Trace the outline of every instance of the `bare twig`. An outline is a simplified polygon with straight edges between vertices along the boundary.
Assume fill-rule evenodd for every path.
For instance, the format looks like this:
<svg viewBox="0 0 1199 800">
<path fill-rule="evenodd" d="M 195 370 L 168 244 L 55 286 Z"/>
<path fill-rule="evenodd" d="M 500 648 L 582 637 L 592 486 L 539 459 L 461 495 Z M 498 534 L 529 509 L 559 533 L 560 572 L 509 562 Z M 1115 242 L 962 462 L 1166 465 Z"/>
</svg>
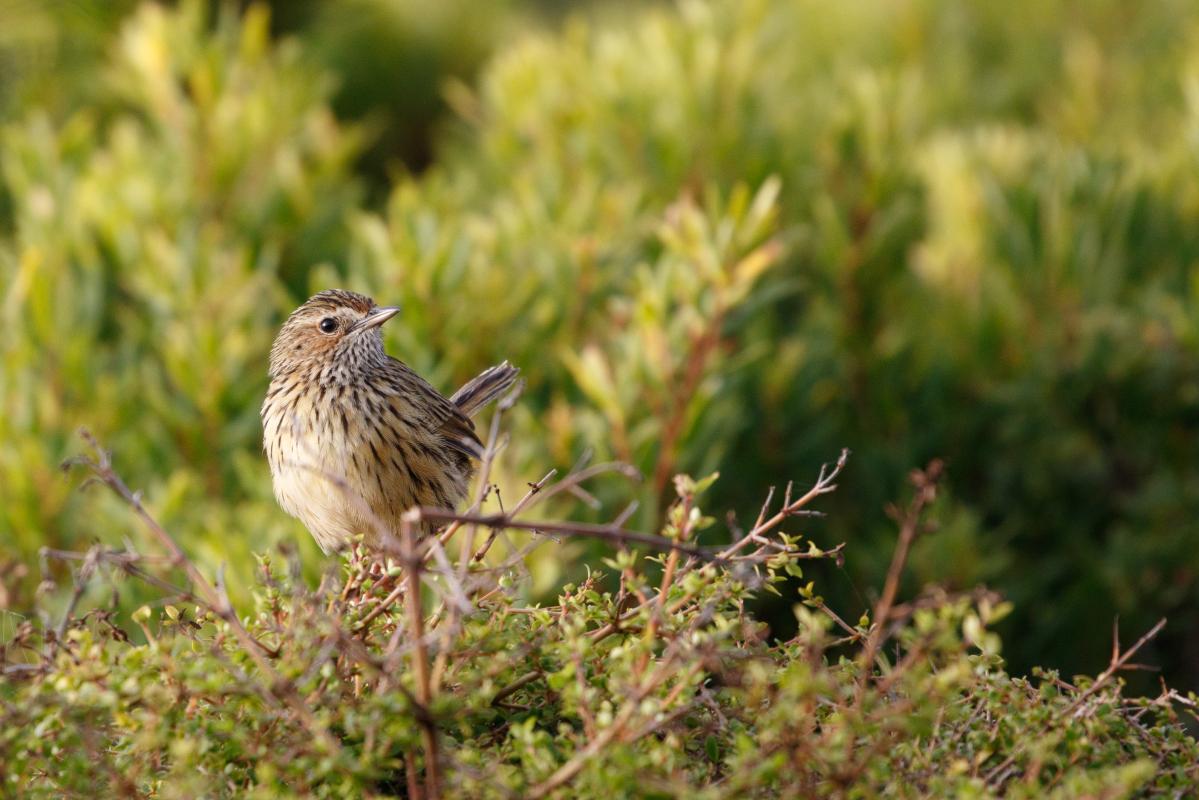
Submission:
<svg viewBox="0 0 1199 800">
<path fill-rule="evenodd" d="M 496 694 L 491 701 L 493 705 L 497 704 L 521 689 L 542 677 L 543 674 L 540 670 L 527 673 L 501 689 Z"/>
<path fill-rule="evenodd" d="M 77 572 L 73 573 L 73 591 L 67 606 L 55 630 L 54 643 L 55 647 L 60 646 L 68 626 L 80 599 L 86 588 L 91 576 L 102 557 L 103 551 L 101 547 L 97 545 L 88 550 L 82 564 Z"/>
<path fill-rule="evenodd" d="M 1113 638 L 1113 649 L 1108 668 L 1095 679 L 1086 689 L 1079 693 L 1072 703 L 1043 725 L 1047 731 L 1055 720 L 1077 716 L 1085 702 L 1108 685 L 1117 673 L 1130 667 L 1130 660 L 1142 647 L 1158 635 L 1166 623 L 1166 619 L 1162 618 L 1129 648 L 1121 653 L 1119 646 L 1118 633 L 1118 625 L 1114 623 Z M 1027 741 L 1014 744 L 1013 750 L 1005 759 L 989 771 L 984 778 L 987 784 L 993 786 L 1001 785 L 1005 777 L 1027 745 Z"/>
<path fill-rule="evenodd" d="M 225 621 L 268 681 L 267 690 L 271 695 L 282 694 L 282 698 L 329 751 L 335 753 L 340 751 L 340 745 L 324 726 L 317 721 L 295 692 L 293 685 L 281 678 L 264 656 L 277 656 L 277 651 L 266 646 L 246 630 L 224 594 L 216 589 L 186 556 L 176 542 L 145 508 L 141 501 L 140 493 L 132 492 L 112 467 L 110 454 L 102 448 L 90 433 L 85 430 L 80 433 L 95 453 L 95 458 L 80 457 L 75 461 L 88 467 L 96 478 L 111 489 L 128 504 L 144 525 L 169 553 L 171 565 L 184 570 L 194 586 L 198 588 L 204 607 Z"/>
<path fill-rule="evenodd" d="M 409 630 L 414 641 L 413 654 L 413 663 L 416 682 L 416 699 L 423 708 L 427 710 L 431 699 L 431 689 L 428 654 L 424 639 L 424 617 L 421 605 L 420 572 L 423 564 L 418 556 L 413 529 L 419 522 L 419 516 L 407 511 L 401 519 L 401 538 L 406 557 L 404 566 L 408 573 L 408 583 L 406 595 L 409 619 Z M 420 717 L 423 750 L 425 754 L 426 779 L 425 784 L 426 796 L 431 799 L 440 797 L 437 730 L 427 713 Z"/>
<path fill-rule="evenodd" d="M 667 538 L 612 526 L 578 522 L 534 521 L 515 519 L 506 514 L 462 514 L 444 509 L 429 507 L 420 507 L 413 510 L 419 515 L 418 519 L 439 522 L 457 521 L 500 529 L 506 528 L 527 530 L 535 532 L 542 531 L 600 539 L 623 544 L 644 544 L 663 551 L 678 550 L 706 561 L 719 562 L 722 558 L 706 549 L 682 544 Z"/>
<path fill-rule="evenodd" d="M 935 499 L 938 482 L 943 472 L 943 462 L 934 459 L 924 471 L 916 470 L 911 476 L 916 492 L 900 522 L 900 536 L 885 580 L 883 592 L 874 609 L 874 622 L 860 657 L 861 673 L 856 694 L 855 705 L 860 705 L 872 670 L 875 658 L 882 643 L 898 590 L 900 578 L 912 544 L 918 532 L 922 511 Z"/>
<path fill-rule="evenodd" d="M 827 464 L 822 466 L 816 482 L 804 495 L 792 502 L 790 498 L 792 484 L 788 484 L 783 507 L 774 516 L 764 520 L 775 489 L 771 488 L 757 520 L 752 529 L 739 540 L 728 547 L 720 553 L 720 558 L 725 559 L 742 549 L 745 545 L 772 530 L 790 516 L 795 516 L 813 500 L 818 497 L 836 490 L 835 481 L 847 463 L 850 453 L 849 449 L 843 449 L 837 461 L 830 470 Z"/>
</svg>

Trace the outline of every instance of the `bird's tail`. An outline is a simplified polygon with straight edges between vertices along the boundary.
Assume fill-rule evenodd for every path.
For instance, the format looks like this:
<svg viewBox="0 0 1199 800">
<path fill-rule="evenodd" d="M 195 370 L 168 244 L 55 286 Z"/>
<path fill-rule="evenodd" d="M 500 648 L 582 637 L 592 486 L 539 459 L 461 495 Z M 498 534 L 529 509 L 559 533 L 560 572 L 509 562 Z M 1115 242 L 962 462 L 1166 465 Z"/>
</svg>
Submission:
<svg viewBox="0 0 1199 800">
<path fill-rule="evenodd" d="M 500 364 L 487 369 L 465 384 L 449 398 L 465 415 L 471 416 L 511 386 L 519 375 L 519 369 L 511 365 L 506 360 Z"/>
</svg>

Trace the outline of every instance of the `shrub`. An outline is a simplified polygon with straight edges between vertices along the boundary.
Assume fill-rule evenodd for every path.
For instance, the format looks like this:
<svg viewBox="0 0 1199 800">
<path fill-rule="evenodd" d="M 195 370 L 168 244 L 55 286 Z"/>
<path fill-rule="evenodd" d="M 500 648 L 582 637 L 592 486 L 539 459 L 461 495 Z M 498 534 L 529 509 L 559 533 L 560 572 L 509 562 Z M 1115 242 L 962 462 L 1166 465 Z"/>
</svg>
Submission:
<svg viewBox="0 0 1199 800">
<path fill-rule="evenodd" d="M 932 513 L 940 530 L 915 545 L 911 585 L 935 580 L 960 593 L 990 583 L 1015 601 L 1004 632 L 1016 671 L 1047 661 L 1072 672 L 1099 663 L 1114 614 L 1139 631 L 1168 613 L 1173 625 L 1147 648 L 1170 676 L 1194 683 L 1199 484 L 1189 443 L 1196 433 L 1195 232 L 1195 4 L 1154 0 L 1131 15 L 1121 4 L 1018 1 L 999 10 L 938 0 L 866 5 L 753 1 L 684 3 L 507 41 L 471 88 L 456 85 L 448 96 L 460 119 L 437 139 L 439 156 L 427 174 L 397 177 L 384 203 L 363 197 L 355 167 L 369 137 L 336 119 L 329 102 L 337 77 L 318 70 L 296 39 L 272 40 L 263 7 L 209 14 L 205 3 L 142 7 L 109 39 L 105 14 L 63 84 L 44 75 L 16 92 L 6 82 L 0 172 L 0 275 L 5 333 L 0 381 L 0 531 L 6 606 L 27 610 L 37 584 L 31 566 L 40 546 L 80 550 L 121 525 L 111 500 L 73 495 L 54 471 L 79 423 L 112 442 L 154 509 L 207 570 L 228 563 L 235 601 L 250 581 L 251 554 L 299 533 L 276 509 L 258 450 L 257 406 L 265 387 L 265 355 L 278 320 L 311 290 L 340 284 L 406 303 L 406 323 L 388 332 L 390 348 L 445 390 L 501 357 L 521 364 L 532 387 L 513 419 L 513 453 L 495 481 L 509 497 L 547 465 L 568 466 L 585 450 L 635 463 L 650 479 L 634 487 L 613 480 L 592 490 L 606 504 L 640 500 L 633 524 L 657 526 L 675 472 L 725 472 L 708 505 L 737 508 L 779 474 L 794 474 L 844 443 L 857 453 L 853 496 L 832 499 L 829 535 L 857 547 L 847 573 L 817 570 L 838 608 L 863 608 L 848 586 L 878 584 L 886 570 L 891 537 L 882 510 L 909 466 L 946 456 L 954 467 Z M 587 548 L 572 543 L 565 555 L 532 554 L 535 592 L 553 592 Z M 145 586 L 121 585 L 123 609 L 146 601 Z M 767 610 L 780 632 L 794 621 L 786 602 Z M 302 538 L 306 578 L 316 579 L 315 550 Z"/>
<path fill-rule="evenodd" d="M 300 283 L 313 258 L 330 257 L 345 245 L 341 218 L 358 197 L 350 168 L 359 137 L 339 126 L 323 102 L 329 81 L 305 66 L 295 46 L 272 47 L 262 10 L 209 20 L 197 2 L 176 11 L 145 5 L 123 29 L 102 69 L 102 92 L 60 121 L 38 111 L 4 127 L 0 166 L 4 192 L 13 200 L 11 235 L 0 238 L 5 328 L 0 436 L 0 537 L 26 562 L 44 545 L 67 546 L 96 535 L 111 507 L 79 507 L 55 466 L 68 452 L 73 429 L 85 423 L 120 446 L 167 520 L 189 541 L 207 541 L 194 552 L 208 563 L 249 562 L 252 542 L 264 543 L 284 530 L 265 513 L 270 496 L 265 477 L 255 475 L 261 435 L 257 417 L 269 344 L 290 283 Z"/>
<path fill-rule="evenodd" d="M 936 0 L 875 6 L 761 1 L 683 4 L 608 26 L 572 25 L 562 34 L 525 38 L 500 52 L 471 92 L 454 96 L 464 122 L 428 175 L 396 186 L 385 212 L 356 219 L 346 274 L 362 287 L 388 286 L 419 311 L 403 332 L 402 352 L 457 364 L 510 358 L 530 371 L 534 414 L 514 424 L 525 447 L 547 446 L 558 464 L 581 445 L 629 459 L 657 478 L 640 492 L 648 525 L 672 469 L 726 472 L 712 502 L 733 507 L 778 473 L 790 474 L 843 443 L 855 450 L 862 491 L 835 501 L 834 533 L 861 546 L 849 575 L 853 584 L 875 583 L 886 568 L 889 538 L 882 510 L 910 465 L 946 456 L 954 468 L 936 514 L 942 530 L 914 553 L 915 578 L 965 590 L 985 581 L 1017 602 L 1008 630 L 1014 661 L 1026 667 L 1045 657 L 1075 670 L 1102 657 L 1112 616 L 1147 627 L 1164 612 L 1176 622 L 1156 656 L 1190 684 L 1199 567 L 1199 473 L 1186 445 L 1197 433 L 1195 280 L 1199 243 L 1194 227 L 1195 53 L 1196 9 L 1162 1 L 1129 18 L 1109 6 L 1022 2 L 1001 12 Z M 676 261 L 702 282 L 705 265 L 737 263 L 735 193 L 778 184 L 768 230 L 770 264 L 748 295 L 717 314 L 714 285 L 686 295 L 662 289 Z M 685 227 L 704 247 L 680 250 L 670 229 L 679 207 L 703 208 L 704 220 Z M 679 422 L 655 389 L 688 386 L 700 374 Z M 828 590 L 846 605 L 856 600 L 839 575 Z M 612 433 L 633 418 L 643 427 L 623 439 Z"/>
<path fill-rule="evenodd" d="M 813 559 L 842 558 L 844 546 L 821 547 L 799 531 L 813 504 L 832 490 L 846 456 L 801 494 L 789 485 L 780 502 L 767 499 L 755 523 L 726 545 L 704 546 L 699 540 L 715 523 L 701 511 L 700 500 L 713 481 L 677 476 L 660 537 L 624 529 L 625 514 L 604 525 L 543 521 L 529 515 L 544 498 L 583 486 L 602 470 L 592 468 L 535 483 L 507 514 L 417 509 L 399 535 L 382 539 L 388 558 L 359 552 L 312 591 L 301 579 L 295 555 L 259 557 L 253 613 L 237 615 L 220 580 L 210 584 L 113 470 L 107 453 L 85 463 L 124 500 L 159 541 L 161 557 L 98 545 L 83 553 L 54 553 L 74 563 L 74 600 L 56 621 L 22 623 L 5 645 L 0 700 L 0 776 L 6 791 L 28 798 L 104 794 L 165 797 L 396 796 L 506 797 L 1079 796 L 1179 796 L 1199 789 L 1199 746 L 1182 731 L 1174 706 L 1195 710 L 1195 700 L 1165 690 L 1157 699 L 1126 699 L 1117 675 L 1156 629 L 1122 652 L 1098 678 L 1066 682 L 1050 671 L 1031 681 L 1007 675 L 991 625 L 1009 610 L 992 595 L 933 592 L 899 604 L 897 576 L 942 474 L 939 463 L 912 475 L 914 497 L 897 517 L 900 544 L 873 616 L 847 623 L 808 584 L 792 597 L 799 633 L 785 641 L 773 640 L 745 608 L 755 593 L 779 591 Z M 553 547 L 550 537 L 597 536 L 615 544 L 613 556 L 580 583 L 565 585 L 553 606 L 530 605 L 522 566 L 529 547 Z M 77 607 L 86 584 L 107 577 L 149 580 L 164 596 L 131 615 L 139 634 L 113 606 Z M 443 534 L 416 541 L 421 518 L 448 523 Z"/>
</svg>

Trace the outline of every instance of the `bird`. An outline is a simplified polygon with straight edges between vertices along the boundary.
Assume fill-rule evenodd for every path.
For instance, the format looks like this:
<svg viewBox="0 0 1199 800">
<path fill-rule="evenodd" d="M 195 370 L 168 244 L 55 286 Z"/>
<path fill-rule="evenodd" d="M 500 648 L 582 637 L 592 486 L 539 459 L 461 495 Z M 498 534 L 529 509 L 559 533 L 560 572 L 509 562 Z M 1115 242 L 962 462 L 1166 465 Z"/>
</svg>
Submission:
<svg viewBox="0 0 1199 800">
<path fill-rule="evenodd" d="M 470 418 L 515 383 L 520 371 L 505 361 L 480 373 L 447 398 L 403 362 L 386 354 L 380 327 L 400 312 L 399 306 L 378 306 L 369 296 L 341 289 L 329 289 L 313 295 L 288 317 L 275 338 L 269 357 L 269 387 L 261 409 L 264 453 L 269 464 L 275 497 L 284 511 L 302 521 L 325 554 L 346 549 L 360 534 L 368 545 L 380 546 L 382 537 L 399 535 L 401 514 L 416 505 L 454 508 L 464 497 L 483 447 Z"/>
</svg>

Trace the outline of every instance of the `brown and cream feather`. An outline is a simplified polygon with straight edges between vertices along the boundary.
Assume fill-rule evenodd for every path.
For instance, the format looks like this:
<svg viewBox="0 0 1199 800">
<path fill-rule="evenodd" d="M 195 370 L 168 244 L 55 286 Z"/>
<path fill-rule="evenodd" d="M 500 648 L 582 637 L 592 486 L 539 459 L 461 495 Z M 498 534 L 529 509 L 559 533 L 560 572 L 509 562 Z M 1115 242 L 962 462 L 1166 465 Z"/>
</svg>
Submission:
<svg viewBox="0 0 1199 800">
<path fill-rule="evenodd" d="M 265 454 L 270 465 L 276 497 L 283 509 L 303 522 L 325 552 L 342 548 L 358 533 L 370 541 L 384 532 L 398 534 L 401 513 L 417 504 L 453 508 L 465 495 L 475 459 L 483 449 L 470 417 L 514 383 L 519 371 L 506 362 L 486 370 L 447 399 L 405 364 L 385 353 L 379 327 L 398 310 L 378 307 L 369 297 L 342 290 L 327 290 L 312 297 L 289 317 L 277 336 L 270 357 L 270 386 L 262 408 Z"/>
</svg>

